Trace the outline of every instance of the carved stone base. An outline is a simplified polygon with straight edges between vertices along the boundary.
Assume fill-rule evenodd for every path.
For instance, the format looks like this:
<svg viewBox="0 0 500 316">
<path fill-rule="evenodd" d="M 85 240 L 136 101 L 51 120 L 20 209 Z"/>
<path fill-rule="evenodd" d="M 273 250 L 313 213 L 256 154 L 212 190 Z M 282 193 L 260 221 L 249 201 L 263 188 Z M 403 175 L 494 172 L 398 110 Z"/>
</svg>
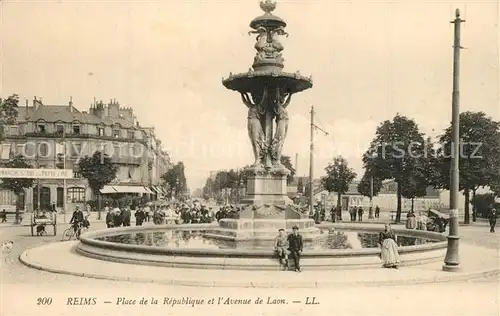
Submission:
<svg viewBox="0 0 500 316">
<path fill-rule="evenodd" d="M 239 218 L 228 218 L 219 220 L 219 226 L 216 230 L 205 233 L 205 237 L 209 237 L 233 241 L 246 241 L 245 245 L 249 246 L 248 241 L 254 247 L 272 247 L 272 242 L 277 235 L 279 229 L 285 229 L 289 234 L 294 226 L 299 227 L 299 231 L 305 240 L 315 240 L 326 236 L 320 229 L 316 227 L 314 221 L 308 218 L 307 213 L 293 205 L 262 205 L 260 206 L 246 206 L 239 214 Z"/>
<path fill-rule="evenodd" d="M 293 201 L 287 196 L 287 178 L 289 171 L 285 168 L 276 168 L 268 170 L 261 168 L 251 168 L 244 171 L 248 174 L 246 196 L 241 199 L 241 204 L 248 205 L 253 205 L 260 206 L 264 204 L 275 205 L 286 205 L 293 204 Z"/>
</svg>

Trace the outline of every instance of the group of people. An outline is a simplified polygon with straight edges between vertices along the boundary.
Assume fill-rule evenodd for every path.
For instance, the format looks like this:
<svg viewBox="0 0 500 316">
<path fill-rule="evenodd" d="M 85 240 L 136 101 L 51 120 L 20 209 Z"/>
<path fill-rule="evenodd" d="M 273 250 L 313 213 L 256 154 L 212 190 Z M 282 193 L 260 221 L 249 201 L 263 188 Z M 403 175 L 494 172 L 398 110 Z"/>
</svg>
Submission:
<svg viewBox="0 0 500 316">
<path fill-rule="evenodd" d="M 275 239 L 274 248 L 280 262 L 285 270 L 288 270 L 290 267 L 288 259 L 290 255 L 294 262 L 294 268 L 296 272 L 301 272 L 300 263 L 300 259 L 303 249 L 303 239 L 299 232 L 299 227 L 295 225 L 292 229 L 292 233 L 287 236 L 285 234 L 285 230 L 279 228 L 278 235 Z"/>
<path fill-rule="evenodd" d="M 296 272 L 301 272 L 300 260 L 303 250 L 303 239 L 299 232 L 299 226 L 293 226 L 291 234 L 287 235 L 284 229 L 279 229 L 278 234 L 275 238 L 274 245 L 274 250 L 283 269 L 287 270 L 291 268 L 289 261 L 290 256 L 293 260 L 293 266 Z M 381 249 L 380 256 L 384 268 L 398 269 L 400 263 L 400 259 L 398 249 L 398 245 L 396 240 L 396 236 L 390 225 L 391 224 L 386 224 L 383 231 L 379 233 L 379 244 Z"/>
<path fill-rule="evenodd" d="M 130 226 L 132 215 L 135 217 L 135 226 L 141 226 L 146 222 L 152 222 L 156 225 L 167 224 L 184 224 L 211 223 L 215 217 L 213 213 L 212 208 L 200 203 L 185 204 L 166 203 L 158 205 L 154 205 L 150 203 L 137 204 L 133 203 L 124 207 L 120 208 L 117 202 L 111 207 L 105 206 L 107 228 L 125 226 Z"/>
</svg>

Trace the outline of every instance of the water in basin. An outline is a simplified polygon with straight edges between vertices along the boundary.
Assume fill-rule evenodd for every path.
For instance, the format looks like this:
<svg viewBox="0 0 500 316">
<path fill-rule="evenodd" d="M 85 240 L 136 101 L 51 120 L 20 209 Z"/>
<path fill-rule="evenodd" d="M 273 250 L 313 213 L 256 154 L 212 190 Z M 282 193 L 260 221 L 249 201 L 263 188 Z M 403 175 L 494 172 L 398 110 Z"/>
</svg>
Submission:
<svg viewBox="0 0 500 316">
<path fill-rule="evenodd" d="M 95 238 L 99 240 L 115 243 L 141 245 L 156 247 L 190 249 L 272 249 L 272 241 L 257 240 L 241 241 L 234 241 L 211 238 L 204 237 L 204 230 L 171 229 L 146 232 L 135 232 L 119 234 Z M 378 233 L 374 232 L 350 231 L 330 231 L 327 230 L 323 231 L 324 237 L 313 241 L 304 241 L 304 250 L 356 249 L 367 248 L 374 248 L 378 247 Z M 429 240 L 401 235 L 397 235 L 397 241 L 400 246 L 407 246 L 433 242 Z"/>
</svg>

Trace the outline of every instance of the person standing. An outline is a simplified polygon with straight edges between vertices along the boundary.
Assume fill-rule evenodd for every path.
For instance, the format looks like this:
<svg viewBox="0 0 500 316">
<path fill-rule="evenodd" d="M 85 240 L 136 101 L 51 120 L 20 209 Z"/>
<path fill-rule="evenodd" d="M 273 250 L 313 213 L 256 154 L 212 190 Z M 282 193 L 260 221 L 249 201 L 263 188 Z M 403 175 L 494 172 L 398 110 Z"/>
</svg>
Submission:
<svg viewBox="0 0 500 316">
<path fill-rule="evenodd" d="M 146 203 L 143 209 L 143 211 L 145 215 L 145 221 L 148 222 L 151 220 L 152 214 L 149 204 L 150 203 Z"/>
<path fill-rule="evenodd" d="M 333 205 L 330 211 L 331 218 L 331 222 L 333 223 L 336 222 L 336 209 Z"/>
<path fill-rule="evenodd" d="M 362 218 L 364 213 L 364 211 L 361 205 L 358 209 L 358 221 L 361 222 L 362 222 Z"/>
<path fill-rule="evenodd" d="M 497 216 L 497 211 L 493 205 L 490 205 L 489 210 L 490 208 L 488 216 L 490 227 L 490 233 L 494 233 L 495 232 L 495 228 Z"/>
<path fill-rule="evenodd" d="M 289 247 L 290 255 L 292 258 L 294 262 L 295 271 L 297 272 L 301 272 L 300 263 L 300 259 L 303 249 L 303 239 L 301 235 L 298 233 L 299 229 L 298 225 L 293 227 L 293 232 L 289 235 L 287 239 Z"/>
<path fill-rule="evenodd" d="M 378 205 L 375 207 L 375 218 L 377 218 L 377 220 L 380 216 L 380 209 Z"/>
<path fill-rule="evenodd" d="M 128 206 L 124 208 L 121 213 L 123 224 L 124 227 L 126 227 L 130 226 L 131 216 L 131 211 L 129 207 Z"/>
<path fill-rule="evenodd" d="M 407 213 L 406 228 L 407 229 L 415 229 L 416 227 L 416 217 L 413 210 L 411 210 Z"/>
<path fill-rule="evenodd" d="M 368 219 L 374 219 L 373 208 L 371 205 L 369 208 Z"/>
</svg>

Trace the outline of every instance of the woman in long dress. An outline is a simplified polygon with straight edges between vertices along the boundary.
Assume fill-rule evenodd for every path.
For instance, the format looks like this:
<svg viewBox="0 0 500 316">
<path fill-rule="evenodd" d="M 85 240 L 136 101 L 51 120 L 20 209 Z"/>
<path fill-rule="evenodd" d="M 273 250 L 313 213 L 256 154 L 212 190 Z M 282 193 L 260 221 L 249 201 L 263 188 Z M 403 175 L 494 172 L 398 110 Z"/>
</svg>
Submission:
<svg viewBox="0 0 500 316">
<path fill-rule="evenodd" d="M 397 269 L 400 262 L 398 250 L 398 246 L 396 242 L 396 237 L 389 224 L 386 224 L 384 231 L 379 234 L 379 242 L 381 246 L 381 258 L 383 262 L 383 268 L 393 268 Z"/>
</svg>

